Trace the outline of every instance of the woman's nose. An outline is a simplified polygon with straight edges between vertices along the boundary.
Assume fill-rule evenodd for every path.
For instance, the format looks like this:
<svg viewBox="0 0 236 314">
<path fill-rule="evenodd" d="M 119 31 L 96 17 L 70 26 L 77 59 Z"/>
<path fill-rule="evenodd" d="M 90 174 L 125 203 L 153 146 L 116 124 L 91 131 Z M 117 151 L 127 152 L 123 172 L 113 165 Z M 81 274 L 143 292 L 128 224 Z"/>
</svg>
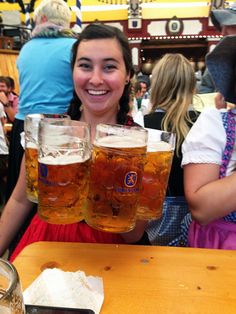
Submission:
<svg viewBox="0 0 236 314">
<path fill-rule="evenodd" d="M 94 85 L 98 85 L 103 83 L 103 79 L 102 72 L 98 69 L 94 69 L 91 74 L 90 80 L 90 84 L 91 83 Z"/>
</svg>

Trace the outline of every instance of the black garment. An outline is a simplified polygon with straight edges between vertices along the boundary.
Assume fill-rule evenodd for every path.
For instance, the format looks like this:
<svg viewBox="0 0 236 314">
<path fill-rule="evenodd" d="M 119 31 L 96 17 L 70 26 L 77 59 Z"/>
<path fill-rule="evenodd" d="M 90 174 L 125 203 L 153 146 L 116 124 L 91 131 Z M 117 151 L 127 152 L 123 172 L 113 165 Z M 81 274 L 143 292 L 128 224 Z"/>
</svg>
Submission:
<svg viewBox="0 0 236 314">
<path fill-rule="evenodd" d="M 12 191 L 13 191 L 18 179 L 20 171 L 21 162 L 24 152 L 24 150 L 22 146 L 21 147 L 21 142 L 20 133 L 24 131 L 24 122 L 23 120 L 15 119 L 13 123 L 13 127 L 11 133 L 9 149 L 8 171 L 7 179 L 6 196 L 6 201 L 10 198 Z"/>
<path fill-rule="evenodd" d="M 176 151 L 174 154 L 172 166 L 170 174 L 166 196 L 184 196 L 183 177 L 183 170 L 181 167 L 182 156 L 182 152 L 179 152 L 179 158 L 176 153 Z M 165 115 L 165 112 L 155 112 L 144 116 L 144 123 L 145 127 L 150 128 L 162 130 L 161 125 L 163 119 Z M 194 123 L 197 119 L 199 115 L 199 113 L 194 111 L 190 111 L 189 114 L 191 119 Z"/>
<path fill-rule="evenodd" d="M 150 247 L 151 243 L 149 239 L 148 236 L 148 235 L 146 231 L 144 231 L 144 233 L 141 239 L 138 241 L 134 243 L 131 244 L 136 245 L 149 245 Z"/>
</svg>

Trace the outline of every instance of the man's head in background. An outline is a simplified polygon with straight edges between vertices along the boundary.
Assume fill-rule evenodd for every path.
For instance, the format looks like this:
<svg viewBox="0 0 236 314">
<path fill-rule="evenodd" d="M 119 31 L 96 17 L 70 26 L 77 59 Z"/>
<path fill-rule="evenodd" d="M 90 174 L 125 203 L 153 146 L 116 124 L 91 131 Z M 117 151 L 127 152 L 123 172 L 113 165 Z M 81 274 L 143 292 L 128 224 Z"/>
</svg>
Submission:
<svg viewBox="0 0 236 314">
<path fill-rule="evenodd" d="M 0 92 L 4 92 L 7 96 L 10 92 L 11 85 L 10 82 L 8 78 L 3 76 L 0 76 Z"/>
<path fill-rule="evenodd" d="M 219 42 L 216 46 L 211 52 L 207 54 L 206 59 L 206 64 L 209 71 L 214 82 L 217 91 L 223 95 L 225 101 L 231 103 L 236 104 L 236 35 L 232 35 L 230 36 L 226 36 L 221 40 Z"/>
<path fill-rule="evenodd" d="M 148 76 L 146 75 L 141 75 L 140 77 L 139 75 L 137 79 L 140 84 L 141 88 L 141 92 L 142 92 L 144 99 L 146 94 L 147 94 L 150 87 L 150 80 Z"/>
<path fill-rule="evenodd" d="M 232 35 L 236 34 L 236 0 L 231 6 L 231 7 L 223 9 L 212 10 L 210 15 L 213 25 L 220 31 L 223 36 Z"/>
</svg>

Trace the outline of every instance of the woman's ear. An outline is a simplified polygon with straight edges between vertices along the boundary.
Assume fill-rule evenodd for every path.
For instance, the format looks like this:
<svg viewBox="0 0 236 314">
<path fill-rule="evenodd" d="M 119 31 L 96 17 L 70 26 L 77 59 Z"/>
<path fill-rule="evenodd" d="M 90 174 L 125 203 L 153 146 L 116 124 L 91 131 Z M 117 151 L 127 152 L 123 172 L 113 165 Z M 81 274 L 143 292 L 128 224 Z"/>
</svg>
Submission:
<svg viewBox="0 0 236 314">
<path fill-rule="evenodd" d="M 126 77 L 125 84 L 127 85 L 130 81 L 130 75 L 129 73 Z"/>
</svg>

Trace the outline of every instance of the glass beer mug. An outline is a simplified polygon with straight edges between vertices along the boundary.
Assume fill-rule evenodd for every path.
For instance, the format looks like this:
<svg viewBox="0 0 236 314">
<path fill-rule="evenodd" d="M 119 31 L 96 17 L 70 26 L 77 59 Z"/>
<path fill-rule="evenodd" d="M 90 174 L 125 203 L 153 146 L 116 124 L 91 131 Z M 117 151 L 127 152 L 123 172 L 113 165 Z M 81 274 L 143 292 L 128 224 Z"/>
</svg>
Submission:
<svg viewBox="0 0 236 314">
<path fill-rule="evenodd" d="M 26 189 L 27 197 L 31 202 L 38 203 L 38 132 L 39 122 L 43 119 L 57 119 L 62 120 L 71 118 L 67 115 L 59 114 L 31 114 L 26 116 L 24 125 L 25 139 L 25 156 L 26 178 Z"/>
<path fill-rule="evenodd" d="M 148 140 L 146 162 L 144 168 L 142 183 L 142 190 L 140 198 L 139 207 L 137 213 L 137 218 L 145 220 L 154 219 L 160 218 L 162 214 L 162 210 L 163 204 L 165 198 L 168 181 L 171 168 L 172 162 L 175 146 L 175 134 L 163 131 L 151 129 L 147 129 L 148 131 Z"/>
<path fill-rule="evenodd" d="M 38 189 L 39 197 L 38 212 L 40 217 L 50 223 L 57 224 L 68 224 L 77 222 L 83 219 L 83 210 L 85 199 L 87 198 L 90 161 L 91 154 L 90 133 L 90 129 L 88 124 L 82 122 L 70 120 L 66 121 L 62 124 L 56 121 L 41 120 L 39 126 L 39 182 Z"/>
<path fill-rule="evenodd" d="M 97 125 L 93 149 L 91 164 L 89 190 L 85 215 L 85 219 L 88 225 L 96 229 L 111 232 L 126 232 L 133 229 L 135 225 L 138 202 L 140 193 L 144 162 L 145 161 L 147 140 L 147 131 L 140 127 L 131 127 L 118 125 L 100 124 Z"/>
<path fill-rule="evenodd" d="M 23 296 L 20 282 L 18 274 L 15 268 L 12 264 L 5 260 L 0 258 L 0 313 L 5 314 L 25 314 L 25 308 L 23 300 Z"/>
</svg>

